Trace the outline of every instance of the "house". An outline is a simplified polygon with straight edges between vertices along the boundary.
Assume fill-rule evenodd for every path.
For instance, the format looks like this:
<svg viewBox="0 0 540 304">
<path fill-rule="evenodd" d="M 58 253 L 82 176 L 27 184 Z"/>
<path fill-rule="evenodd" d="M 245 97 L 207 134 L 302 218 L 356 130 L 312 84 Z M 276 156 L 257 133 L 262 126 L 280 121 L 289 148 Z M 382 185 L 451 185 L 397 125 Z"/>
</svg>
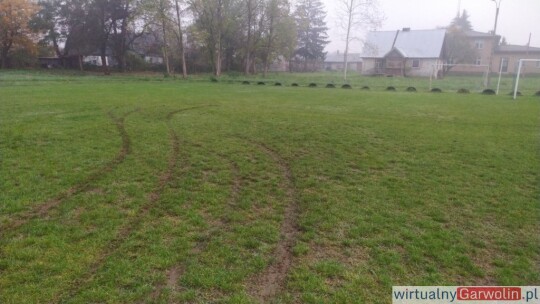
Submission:
<svg viewBox="0 0 540 304">
<path fill-rule="evenodd" d="M 465 35 L 469 41 L 471 46 L 476 52 L 476 57 L 473 62 L 468 63 L 468 66 L 456 66 L 452 67 L 450 74 L 482 74 L 487 71 L 487 67 L 490 63 L 490 59 L 493 51 L 497 46 L 501 37 L 496 35 L 495 36 L 491 33 L 486 33 L 475 31 L 466 31 Z"/>
<path fill-rule="evenodd" d="M 324 69 L 328 71 L 343 71 L 344 67 L 344 53 L 336 52 L 337 53 L 328 54 L 324 62 Z M 348 53 L 348 71 L 355 71 L 362 72 L 362 59 L 361 54 L 357 53 Z"/>
<path fill-rule="evenodd" d="M 493 58 L 492 73 L 498 73 L 501 71 L 506 74 L 516 74 L 518 68 L 520 59 L 536 59 L 540 60 L 540 48 L 536 47 L 515 45 L 499 45 L 495 50 Z M 540 75 L 540 62 L 525 62 L 522 67 L 522 74 L 527 75 L 535 74 Z"/>
<path fill-rule="evenodd" d="M 373 31 L 368 33 L 362 56 L 363 63 L 362 70 L 362 75 L 385 75 L 400 76 L 437 77 L 442 74 L 444 44 L 446 33 L 446 29 L 424 30 L 411 30 L 407 27 L 402 30 L 394 31 Z"/>
</svg>

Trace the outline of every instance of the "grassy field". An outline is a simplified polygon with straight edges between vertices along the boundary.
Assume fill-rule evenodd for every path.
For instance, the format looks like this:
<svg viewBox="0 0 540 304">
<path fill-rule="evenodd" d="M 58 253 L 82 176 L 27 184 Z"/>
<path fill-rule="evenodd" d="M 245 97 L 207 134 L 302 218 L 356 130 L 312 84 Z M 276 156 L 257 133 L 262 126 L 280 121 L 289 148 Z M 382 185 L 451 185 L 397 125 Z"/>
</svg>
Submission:
<svg viewBox="0 0 540 304">
<path fill-rule="evenodd" d="M 241 85 L 232 76 L 214 84 L 203 77 L 183 81 L 142 76 L 52 75 L 43 73 L 13 72 L 0 75 L 0 303 L 389 303 L 392 285 L 540 285 L 540 152 L 540 98 L 531 94 L 540 83 L 532 77 L 524 83 L 529 94 L 513 102 L 508 96 L 417 93 Z"/>
</svg>

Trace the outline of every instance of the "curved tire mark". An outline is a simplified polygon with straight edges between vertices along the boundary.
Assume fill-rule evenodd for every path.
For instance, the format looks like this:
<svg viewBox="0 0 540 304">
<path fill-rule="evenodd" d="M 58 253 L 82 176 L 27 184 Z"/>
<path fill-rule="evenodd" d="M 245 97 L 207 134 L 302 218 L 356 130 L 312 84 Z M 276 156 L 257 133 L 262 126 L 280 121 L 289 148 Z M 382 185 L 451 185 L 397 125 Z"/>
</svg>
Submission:
<svg viewBox="0 0 540 304">
<path fill-rule="evenodd" d="M 124 123 L 126 118 L 130 115 L 140 110 L 138 109 L 125 113 L 122 117 L 117 117 L 109 110 L 108 115 L 115 125 L 122 140 L 122 144 L 120 149 L 115 158 L 110 161 L 101 168 L 89 175 L 82 181 L 68 189 L 62 192 L 55 197 L 44 202 L 31 207 L 29 211 L 23 212 L 13 216 L 14 219 L 0 227 L 0 236 L 25 224 L 32 219 L 45 216 L 53 209 L 59 206 L 64 201 L 79 193 L 86 191 L 90 188 L 90 184 L 99 180 L 103 175 L 112 171 L 119 165 L 124 162 L 127 155 L 131 153 L 131 141 L 129 136 L 125 129 Z"/>
<path fill-rule="evenodd" d="M 273 253 L 273 260 L 269 266 L 261 273 L 252 278 L 250 285 L 246 288 L 249 294 L 260 303 L 265 303 L 271 301 L 283 288 L 285 281 L 293 262 L 293 255 L 292 250 L 297 241 L 299 233 L 298 223 L 299 213 L 299 207 L 297 190 L 294 185 L 294 177 L 289 164 L 279 153 L 262 143 L 251 140 L 247 140 L 269 156 L 279 167 L 283 177 L 282 184 L 282 188 L 286 189 L 286 194 L 288 203 L 285 209 L 284 219 L 280 228 L 280 239 Z"/>
<path fill-rule="evenodd" d="M 72 282 L 72 287 L 59 296 L 58 302 L 62 303 L 76 296 L 85 285 L 92 281 L 107 259 L 116 252 L 129 236 L 142 225 L 141 219 L 145 217 L 159 200 L 167 184 L 172 181 L 173 175 L 177 165 L 180 152 L 180 141 L 176 133 L 170 124 L 170 121 L 174 115 L 178 113 L 201 108 L 210 107 L 208 106 L 198 106 L 178 110 L 168 113 L 166 117 L 169 132 L 171 151 L 169 156 L 167 168 L 160 175 L 158 179 L 158 183 L 153 191 L 148 195 L 148 199 L 139 209 L 136 214 L 128 223 L 121 227 L 116 235 L 89 267 L 88 271 L 84 275 Z"/>
<path fill-rule="evenodd" d="M 240 176 L 240 172 L 238 164 L 234 160 L 230 159 L 227 155 L 204 148 L 210 152 L 217 155 L 226 162 L 228 162 L 233 176 L 231 185 L 230 186 L 230 194 L 225 205 L 234 208 L 237 204 L 242 186 L 242 182 Z M 162 293 L 164 288 L 166 288 L 172 291 L 176 290 L 178 286 L 177 285 L 178 280 L 183 276 L 186 270 L 184 265 L 176 264 L 167 271 L 166 276 L 166 282 L 163 283 L 157 286 L 151 296 L 151 299 L 155 301 L 159 299 Z M 195 256 L 204 251 L 208 244 L 211 238 L 201 238 L 202 240 L 196 243 L 194 247 L 190 250 L 190 255 Z M 213 227 L 219 230 L 227 225 L 223 218 L 219 218 L 215 226 Z M 190 143 L 192 145 L 201 148 L 203 148 L 202 144 Z"/>
</svg>

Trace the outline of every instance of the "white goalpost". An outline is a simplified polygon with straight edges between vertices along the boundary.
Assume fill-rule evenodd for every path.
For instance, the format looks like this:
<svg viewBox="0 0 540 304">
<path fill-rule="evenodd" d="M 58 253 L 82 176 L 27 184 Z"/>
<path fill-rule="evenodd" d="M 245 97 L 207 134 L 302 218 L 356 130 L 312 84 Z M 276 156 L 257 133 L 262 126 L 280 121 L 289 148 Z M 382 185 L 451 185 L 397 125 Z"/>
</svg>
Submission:
<svg viewBox="0 0 540 304">
<path fill-rule="evenodd" d="M 516 100 L 517 98 L 519 82 L 523 65 L 523 63 L 528 62 L 540 62 L 540 59 L 521 59 L 519 60 L 518 71 L 516 75 L 516 79 L 513 94 L 513 99 Z"/>
</svg>

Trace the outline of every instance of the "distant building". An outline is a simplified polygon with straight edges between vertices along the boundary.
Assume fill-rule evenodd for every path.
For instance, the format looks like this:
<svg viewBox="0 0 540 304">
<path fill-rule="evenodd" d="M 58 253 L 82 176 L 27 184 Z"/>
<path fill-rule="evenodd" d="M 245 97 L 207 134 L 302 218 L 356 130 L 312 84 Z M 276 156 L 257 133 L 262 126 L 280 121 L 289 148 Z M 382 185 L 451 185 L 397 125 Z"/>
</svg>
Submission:
<svg viewBox="0 0 540 304">
<path fill-rule="evenodd" d="M 437 77 L 441 75 L 444 61 L 443 57 L 446 29 L 424 30 L 411 30 L 407 27 L 402 30 L 394 31 L 373 31 L 368 33 L 362 56 L 363 61 L 362 72 L 363 75 L 379 75 L 433 77 Z"/>
<path fill-rule="evenodd" d="M 344 71 L 344 53 L 336 52 L 337 53 L 327 54 L 326 58 L 324 62 L 324 69 L 328 71 Z M 348 53 L 348 71 L 355 71 L 362 72 L 362 59 L 361 54 L 357 53 Z"/>
</svg>

